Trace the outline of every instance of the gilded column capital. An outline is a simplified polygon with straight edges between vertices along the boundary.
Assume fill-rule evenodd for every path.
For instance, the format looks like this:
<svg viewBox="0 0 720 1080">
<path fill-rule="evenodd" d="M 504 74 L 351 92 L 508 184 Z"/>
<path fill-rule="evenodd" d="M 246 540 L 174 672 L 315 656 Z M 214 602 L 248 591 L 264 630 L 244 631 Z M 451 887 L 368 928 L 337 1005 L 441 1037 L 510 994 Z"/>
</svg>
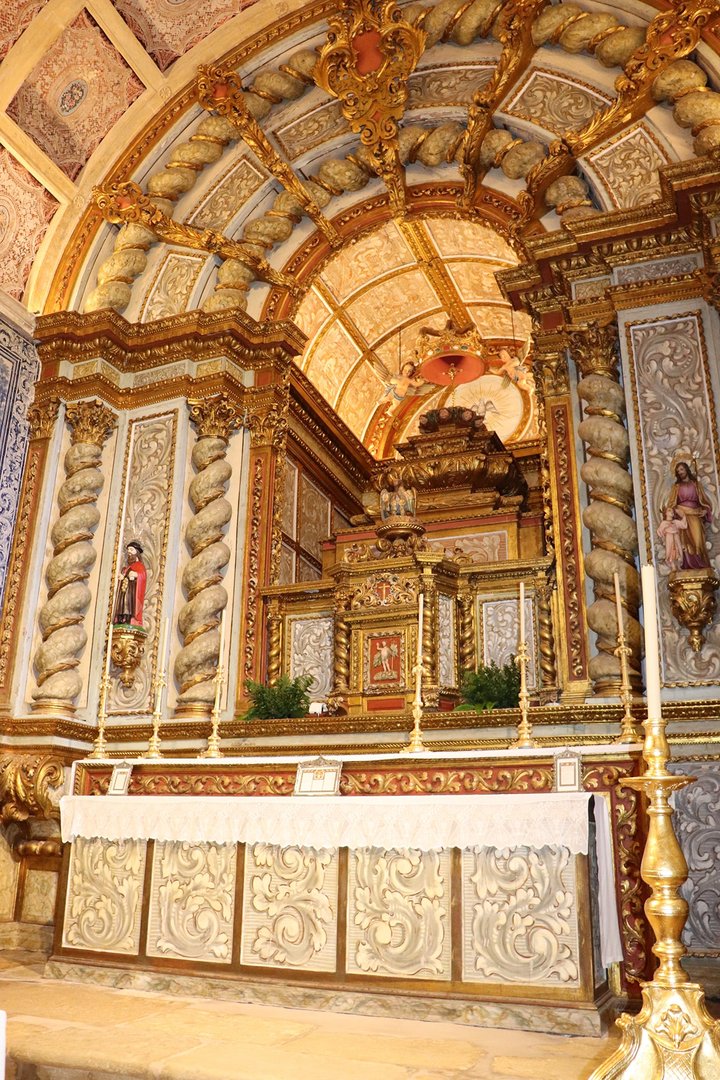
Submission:
<svg viewBox="0 0 720 1080">
<path fill-rule="evenodd" d="M 569 394 L 569 376 L 566 356 L 560 351 L 536 354 L 533 364 L 535 375 L 544 396 L 549 397 L 556 397 Z"/>
<path fill-rule="evenodd" d="M 52 435 L 58 415 L 60 406 L 60 399 L 55 397 L 44 401 L 34 403 L 30 406 L 27 416 L 29 428 L 29 435 L 31 440 L 40 439 L 49 439 Z"/>
<path fill-rule="evenodd" d="M 617 349 L 618 335 L 617 324 L 612 322 L 604 325 L 593 323 L 570 329 L 569 334 L 570 350 L 582 375 L 586 377 L 591 374 L 603 375 L 615 381 L 618 379 L 618 356 Z"/>
<path fill-rule="evenodd" d="M 66 411 L 66 418 L 72 432 L 72 444 L 84 443 L 102 447 L 113 431 L 117 422 L 116 414 L 99 400 L 95 399 L 76 402 L 68 405 Z"/>
<path fill-rule="evenodd" d="M 251 413 L 245 423 L 251 433 L 251 446 L 255 448 L 270 446 L 278 450 L 284 447 L 288 429 L 288 406 L 274 403 L 267 410 Z"/>
<path fill-rule="evenodd" d="M 229 400 L 227 394 L 222 393 L 206 399 L 188 399 L 189 415 L 200 437 L 213 437 L 220 438 L 228 442 L 230 436 L 243 422 L 243 413 L 239 405 Z"/>
</svg>

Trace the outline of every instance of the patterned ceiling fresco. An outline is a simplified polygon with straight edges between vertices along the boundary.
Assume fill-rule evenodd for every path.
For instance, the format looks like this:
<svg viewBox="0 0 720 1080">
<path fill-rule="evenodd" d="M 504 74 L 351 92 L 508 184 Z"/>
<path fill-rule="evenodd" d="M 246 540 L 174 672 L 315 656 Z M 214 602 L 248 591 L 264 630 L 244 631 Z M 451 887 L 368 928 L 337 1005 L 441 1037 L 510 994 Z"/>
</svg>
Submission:
<svg viewBox="0 0 720 1080">
<path fill-rule="evenodd" d="M 229 60 L 242 76 L 248 108 L 268 136 L 271 152 L 308 182 L 329 222 L 382 195 L 383 185 L 354 163 L 358 145 L 337 104 L 313 80 L 316 55 L 326 38 L 328 4 L 296 1 L 92 0 L 85 9 L 74 0 L 6 0 L 0 16 L 0 244 L 11 256 L 0 261 L 0 286 L 35 310 L 113 308 L 131 320 L 149 320 L 197 307 L 215 311 L 239 306 L 258 319 L 265 315 L 271 287 L 236 261 L 105 223 L 89 212 L 94 185 L 130 179 L 162 204 L 170 220 L 222 231 L 236 242 L 256 238 L 275 268 L 288 267 L 311 240 L 315 224 L 289 206 L 271 159 L 197 102 L 197 66 Z M 523 237 L 510 248 L 492 222 L 522 194 L 533 165 L 543 161 L 557 136 L 578 138 L 611 108 L 618 92 L 615 80 L 644 43 L 649 21 L 666 8 L 662 0 L 553 3 L 527 19 L 516 41 L 503 45 L 484 15 L 485 0 L 403 5 L 411 18 L 424 20 L 428 43 L 408 84 L 408 103 L 401 127 L 401 157 L 408 189 L 460 186 L 463 143 L 472 95 L 491 85 L 500 59 L 513 66 L 513 77 L 493 104 L 492 129 L 482 148 L 481 192 L 492 214 L 476 208 L 463 221 L 428 212 L 416 216 L 411 230 L 386 222 L 324 261 L 321 270 L 303 276 L 305 294 L 294 315 L 311 340 L 300 363 L 338 412 L 376 454 L 413 430 L 420 407 L 446 400 L 449 392 L 416 385 L 399 395 L 393 381 L 401 363 L 413 359 L 422 327 L 439 329 L 458 310 L 472 320 L 488 347 L 491 363 L 482 378 L 455 391 L 457 402 L 487 402 L 487 420 L 507 441 L 534 438 L 536 421 L 525 376 L 499 357 L 502 344 L 523 350 L 530 328 L 504 304 L 493 274 L 516 261 Z M 706 31 L 692 53 L 652 86 L 653 106 L 622 116 L 578 151 L 576 171 L 539 199 L 533 226 L 550 231 L 583 215 L 650 203 L 661 195 L 659 169 L 720 146 L 720 60 L 712 30 Z"/>
</svg>

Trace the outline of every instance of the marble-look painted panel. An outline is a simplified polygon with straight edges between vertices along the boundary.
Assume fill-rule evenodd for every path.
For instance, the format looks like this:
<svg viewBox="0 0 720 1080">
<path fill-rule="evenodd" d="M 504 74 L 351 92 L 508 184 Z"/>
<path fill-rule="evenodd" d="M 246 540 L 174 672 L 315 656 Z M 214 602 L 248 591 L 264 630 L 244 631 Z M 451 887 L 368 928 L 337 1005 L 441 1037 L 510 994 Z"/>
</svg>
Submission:
<svg viewBox="0 0 720 1080">
<path fill-rule="evenodd" d="M 58 874 L 52 871 L 44 871 L 29 869 L 26 875 L 23 890 L 23 897 L 21 918 L 23 922 L 35 923 L 49 926 L 53 924 L 58 881 Z"/>
<path fill-rule="evenodd" d="M 450 851 L 422 851 L 414 849 L 383 851 L 367 848 L 349 852 L 347 935 L 347 969 L 349 973 L 411 979 L 433 979 L 447 981 L 451 979 L 450 874 Z"/>
<path fill-rule="evenodd" d="M 218 963 L 230 963 L 232 954 L 237 849 L 235 844 L 223 845 L 212 843 L 156 842 L 153 862 L 147 950 L 148 955 L 189 959 Z"/>
<path fill-rule="evenodd" d="M 638 499 L 638 512 L 644 524 L 646 545 L 658 573 L 658 604 L 663 682 L 667 685 L 700 685 L 720 682 L 720 623 L 716 620 L 706 629 L 705 642 L 699 653 L 691 649 L 687 632 L 672 616 L 667 580 L 670 568 L 665 563 L 665 546 L 657 531 L 674 481 L 674 463 L 680 460 L 696 465 L 696 472 L 712 507 L 712 521 L 704 526 L 709 560 L 717 568 L 720 553 L 720 480 L 718 476 L 719 449 L 714 421 L 716 409 L 710 381 L 706 349 L 699 312 L 634 322 L 628 328 L 635 425 L 638 437 L 638 478 L 643 498 Z"/>
<path fill-rule="evenodd" d="M 455 627 L 455 602 L 452 596 L 440 593 L 438 597 L 438 636 L 439 682 L 442 687 L 453 687 L 457 685 L 456 668 Z"/>
<path fill-rule="evenodd" d="M 325 701 L 332 690 L 333 680 L 333 617 L 303 618 L 291 617 L 287 619 L 290 641 L 290 657 L 289 672 L 291 679 L 300 675 L 312 675 L 314 680 L 309 691 L 314 701 Z"/>
<path fill-rule="evenodd" d="M 566 848 L 554 846 L 538 850 L 522 847 L 500 851 L 490 846 L 463 851 L 463 980 L 469 982 L 550 986 L 574 986 L 580 983 L 578 914 L 576 903 L 575 857 Z"/>
<path fill-rule="evenodd" d="M 495 663 L 502 667 L 512 656 L 516 656 L 519 637 L 519 601 L 515 598 L 499 600 L 484 600 L 478 598 L 480 610 L 479 624 L 481 628 L 482 640 L 480 653 L 483 657 L 483 664 Z M 529 655 L 528 674 L 528 689 L 534 689 L 536 684 L 536 644 L 533 599 L 525 597 L 525 624 Z"/>
<path fill-rule="evenodd" d="M 335 971 L 337 946 L 338 854 L 336 849 L 288 848 L 260 843 L 246 846 L 241 962 L 253 966 L 314 971 Z"/>
<path fill-rule="evenodd" d="M 137 840 L 109 841 L 98 838 L 91 839 L 77 838 L 72 844 L 69 869 L 62 943 L 67 948 L 135 955 L 139 952 L 141 902 L 146 856 L 146 842 Z"/>
</svg>

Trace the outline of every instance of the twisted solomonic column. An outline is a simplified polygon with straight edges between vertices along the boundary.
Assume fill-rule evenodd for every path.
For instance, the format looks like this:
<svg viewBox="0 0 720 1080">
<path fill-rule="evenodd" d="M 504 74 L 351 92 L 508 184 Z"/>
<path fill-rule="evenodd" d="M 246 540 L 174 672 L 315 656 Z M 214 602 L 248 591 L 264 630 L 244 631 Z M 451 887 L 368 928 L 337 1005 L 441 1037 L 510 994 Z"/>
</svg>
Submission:
<svg viewBox="0 0 720 1080">
<path fill-rule="evenodd" d="M 74 712 L 74 704 L 83 684 L 77 670 L 88 637 L 82 624 L 92 598 L 87 582 L 97 556 L 92 539 L 101 517 L 96 504 L 104 482 L 101 466 L 103 445 L 116 425 L 116 415 L 98 400 L 68 404 L 66 418 L 71 430 L 71 444 L 64 459 L 65 479 L 56 497 L 60 514 L 51 531 L 53 555 L 46 570 L 47 598 L 38 615 L 38 624 L 43 639 L 33 658 L 38 688 L 33 691 L 34 709 L 64 713 Z"/>
<path fill-rule="evenodd" d="M 189 487 L 189 497 L 194 513 L 187 526 L 185 538 L 191 556 L 183 571 L 182 586 L 187 599 L 178 616 L 178 629 L 183 638 L 183 646 L 175 659 L 174 672 L 179 689 L 176 712 L 181 715 L 206 714 L 212 705 L 215 689 L 213 681 L 219 661 L 220 636 L 219 623 L 229 597 L 221 582 L 230 557 L 230 550 L 224 539 L 232 514 L 231 505 L 225 497 L 232 470 L 226 455 L 230 434 L 241 424 L 241 411 L 224 393 L 204 400 L 188 401 L 190 417 L 199 434 L 192 452 L 192 463 L 196 473 Z"/>
<path fill-rule="evenodd" d="M 636 523 L 632 515 L 633 485 L 628 469 L 629 441 L 625 421 L 626 412 L 625 393 L 619 381 L 616 325 L 588 326 L 570 333 L 570 347 L 579 369 L 578 396 L 585 402 L 584 417 L 577 430 L 586 448 L 587 458 L 581 469 L 581 477 L 587 486 L 589 504 L 583 513 L 583 522 L 591 534 L 592 550 L 585 558 L 585 570 L 593 581 L 595 599 L 588 609 L 588 624 L 597 635 L 597 654 L 589 661 L 589 671 L 596 693 L 616 694 L 620 683 L 620 661 L 615 655 L 618 629 L 614 600 L 613 575 L 618 572 L 623 603 L 626 612 L 625 633 L 631 648 L 630 671 L 632 683 L 639 685 L 640 672 L 639 578 L 635 563 L 638 546 Z"/>
</svg>

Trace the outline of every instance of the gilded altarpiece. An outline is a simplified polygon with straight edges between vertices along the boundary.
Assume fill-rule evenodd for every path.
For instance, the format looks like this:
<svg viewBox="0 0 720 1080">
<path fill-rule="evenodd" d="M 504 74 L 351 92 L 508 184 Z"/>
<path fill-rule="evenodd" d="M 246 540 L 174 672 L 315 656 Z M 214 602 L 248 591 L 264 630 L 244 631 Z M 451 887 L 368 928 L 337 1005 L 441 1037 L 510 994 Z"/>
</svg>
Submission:
<svg viewBox="0 0 720 1080">
<path fill-rule="evenodd" d="M 158 640 L 158 616 L 162 608 L 162 602 L 168 530 L 172 503 L 172 492 L 177 424 L 177 411 L 131 421 L 127 440 L 122 489 L 122 508 L 116 540 L 113 581 L 126 544 L 131 540 L 139 540 L 143 547 L 143 558 L 147 571 L 147 588 L 144 609 L 144 622 L 152 647 L 148 647 L 135 671 L 132 684 L 126 687 L 112 671 L 108 702 L 110 712 L 120 715 L 135 714 L 152 709 L 151 694 Z"/>
<path fill-rule="evenodd" d="M 687 632 L 672 615 L 664 543 L 658 535 L 658 527 L 663 519 L 663 507 L 674 478 L 674 462 L 683 459 L 693 464 L 713 508 L 712 520 L 705 525 L 709 560 L 714 564 L 720 551 L 720 507 L 719 450 L 715 408 L 701 314 L 695 311 L 684 314 L 630 322 L 626 329 L 630 359 L 632 396 L 637 436 L 637 464 L 642 498 L 638 501 L 644 529 L 646 549 L 658 572 L 658 593 L 663 683 L 668 686 L 693 686 L 714 685 L 720 682 L 720 624 L 716 620 L 704 629 L 705 642 L 699 651 L 692 650 Z"/>
</svg>

